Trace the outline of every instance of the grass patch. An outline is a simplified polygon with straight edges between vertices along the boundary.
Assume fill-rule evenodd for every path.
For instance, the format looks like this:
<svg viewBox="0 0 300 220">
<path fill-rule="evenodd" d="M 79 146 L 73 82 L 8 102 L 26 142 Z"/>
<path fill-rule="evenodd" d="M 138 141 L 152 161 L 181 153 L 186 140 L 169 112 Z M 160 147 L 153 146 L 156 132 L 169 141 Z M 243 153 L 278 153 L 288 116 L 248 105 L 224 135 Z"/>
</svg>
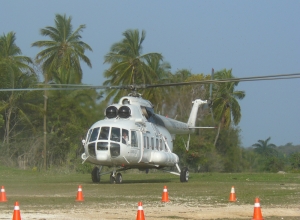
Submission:
<svg viewBox="0 0 300 220">
<path fill-rule="evenodd" d="M 179 177 L 171 174 L 158 172 L 146 174 L 144 173 L 123 173 L 123 184 L 109 184 L 109 175 L 101 176 L 101 184 L 96 184 L 92 183 L 90 174 L 86 174 L 41 172 L 0 167 L 0 185 L 4 185 L 9 202 L 0 206 L 0 210 L 8 208 L 5 206 L 13 207 L 14 201 L 19 201 L 23 208 L 38 209 L 41 207 L 45 207 L 49 209 L 56 209 L 62 207 L 73 207 L 75 199 L 77 194 L 78 185 L 82 185 L 85 200 L 84 204 L 79 203 L 75 203 L 77 206 L 83 205 L 88 206 L 97 204 L 97 206 L 106 207 L 130 206 L 135 210 L 138 201 L 143 201 L 143 204 L 154 204 L 159 206 L 162 194 L 163 186 L 167 185 L 170 200 L 174 203 L 183 204 L 193 207 L 208 205 L 227 205 L 231 188 L 234 185 L 238 204 L 254 204 L 255 197 L 260 197 L 261 203 L 263 207 L 270 206 L 287 207 L 291 205 L 299 204 L 300 190 L 300 174 L 250 173 L 236 173 L 232 174 L 220 173 L 191 173 L 189 183 L 180 183 Z M 176 219 L 176 216 L 170 216 L 170 219 Z"/>
</svg>

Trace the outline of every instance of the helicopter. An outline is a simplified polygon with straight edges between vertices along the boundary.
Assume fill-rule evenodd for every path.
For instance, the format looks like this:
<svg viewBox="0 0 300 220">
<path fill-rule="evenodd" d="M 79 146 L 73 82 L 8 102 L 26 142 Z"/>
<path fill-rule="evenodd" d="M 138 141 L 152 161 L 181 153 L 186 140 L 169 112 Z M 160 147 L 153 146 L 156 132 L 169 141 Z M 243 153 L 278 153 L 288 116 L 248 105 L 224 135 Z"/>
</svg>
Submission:
<svg viewBox="0 0 300 220">
<path fill-rule="evenodd" d="M 300 78 L 299 74 L 280 75 L 275 75 L 259 77 L 251 77 L 216 80 L 211 80 L 153 85 L 136 85 L 113 87 L 122 89 L 129 88 L 133 91 L 127 96 L 122 97 L 117 103 L 109 105 L 104 112 L 105 119 L 98 121 L 91 126 L 87 133 L 86 138 L 82 140 L 84 148 L 84 152 L 81 156 L 83 163 L 87 161 L 96 165 L 93 169 L 91 174 L 93 183 L 100 182 L 100 177 L 106 174 L 110 174 L 110 183 L 115 183 L 119 184 L 123 182 L 123 178 L 120 172 L 130 169 L 137 169 L 148 172 L 149 169 L 158 169 L 180 176 L 180 182 L 188 182 L 189 176 L 189 171 L 187 167 L 179 168 L 179 157 L 173 151 L 173 143 L 176 134 L 188 134 L 189 136 L 186 146 L 188 152 L 190 135 L 197 128 L 209 129 L 214 127 L 195 127 L 198 111 L 204 112 L 211 108 L 212 104 L 211 97 L 211 87 L 212 83 L 234 82 L 294 78 Z M 210 98 L 206 100 L 197 99 L 192 102 L 193 104 L 188 121 L 183 122 L 160 115 L 154 112 L 154 107 L 151 102 L 143 98 L 136 90 L 141 89 L 157 87 L 199 84 L 210 83 Z M 101 172 L 103 166 L 112 167 L 112 171 L 105 172 Z M 176 167 L 177 172 L 165 170 L 169 167 Z"/>
<path fill-rule="evenodd" d="M 207 100 L 197 99 L 193 101 L 193 106 L 187 123 L 181 122 L 155 113 L 151 102 L 142 98 L 140 94 L 136 93 L 132 93 L 121 98 L 118 103 L 108 106 L 105 111 L 105 119 L 99 121 L 93 124 L 89 130 L 83 143 L 85 152 L 82 155 L 83 162 L 87 161 L 96 165 L 92 172 L 92 182 L 100 182 L 100 176 L 106 174 L 101 172 L 102 166 L 108 166 L 113 167 L 113 171 L 107 173 L 110 173 L 110 182 L 120 184 L 123 180 L 122 175 L 120 171 L 136 168 L 140 170 L 159 169 L 176 166 L 178 172 L 165 171 L 180 176 L 180 182 L 187 182 L 189 178 L 189 172 L 187 167 L 180 169 L 179 164 L 179 157 L 173 151 L 173 142 L 176 134 L 190 134 L 195 127 L 198 110 L 208 108 L 211 102 Z"/>
<path fill-rule="evenodd" d="M 0 88 L 0 91 L 21 91 L 44 90 L 64 90 L 87 89 L 128 89 L 133 91 L 127 95 L 123 97 L 116 103 L 109 105 L 104 112 L 105 118 L 96 122 L 89 128 L 85 138 L 82 142 L 84 148 L 84 152 L 81 156 L 83 163 L 88 162 L 95 165 L 91 174 L 93 182 L 98 183 L 102 175 L 110 174 L 110 183 L 122 184 L 123 180 L 121 172 L 130 169 L 138 169 L 147 173 L 149 169 L 159 169 L 179 176 L 181 182 L 188 182 L 189 178 L 189 171 L 187 167 L 179 168 L 179 157 L 173 151 L 173 144 L 176 134 L 190 134 L 194 132 L 196 128 L 216 128 L 214 127 L 195 127 L 198 111 L 206 111 L 211 108 L 212 104 L 211 97 L 207 100 L 196 99 L 192 102 L 193 104 L 188 121 L 184 122 L 178 121 L 155 113 L 153 104 L 149 101 L 142 98 L 141 94 L 137 93 L 137 89 L 142 89 L 172 86 L 179 86 L 201 84 L 208 84 L 232 82 L 240 82 L 264 80 L 272 80 L 300 78 L 300 73 L 288 74 L 222 79 L 213 79 L 209 80 L 147 85 L 102 86 L 58 84 L 47 85 L 47 87 L 37 88 L 21 88 L 5 89 Z M 113 169 L 107 172 L 101 172 L 104 165 Z M 169 167 L 176 167 L 177 172 L 165 170 Z M 186 145 L 186 149 L 188 152 L 190 135 Z"/>
</svg>

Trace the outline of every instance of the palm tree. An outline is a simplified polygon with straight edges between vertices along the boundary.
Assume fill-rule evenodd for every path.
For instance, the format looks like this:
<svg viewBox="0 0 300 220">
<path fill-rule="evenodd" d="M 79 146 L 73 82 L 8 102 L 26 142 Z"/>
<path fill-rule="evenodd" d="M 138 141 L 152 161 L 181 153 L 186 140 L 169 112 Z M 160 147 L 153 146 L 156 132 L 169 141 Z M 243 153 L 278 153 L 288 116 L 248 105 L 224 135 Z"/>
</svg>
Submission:
<svg viewBox="0 0 300 220">
<path fill-rule="evenodd" d="M 32 46 L 43 47 L 47 47 L 36 55 L 36 62 L 40 64 L 41 62 L 45 80 L 45 84 L 47 84 L 49 80 L 53 80 L 58 83 L 70 84 L 71 83 L 81 83 L 82 75 L 82 71 L 80 63 L 81 60 L 85 62 L 89 67 L 92 67 L 91 63 L 88 57 L 84 54 L 86 50 L 92 51 L 91 47 L 81 40 L 80 32 L 85 28 L 85 25 L 80 25 L 73 33 L 73 27 L 71 23 L 72 18 L 65 15 L 56 14 L 55 23 L 55 27 L 48 26 L 40 30 L 41 35 L 49 37 L 51 40 L 33 42 Z M 47 92 L 45 89 L 44 96 L 44 154 L 46 153 L 46 138 L 47 130 L 46 126 L 47 106 Z M 46 168 L 46 155 L 44 155 L 44 167 Z"/>
<path fill-rule="evenodd" d="M 124 39 L 120 42 L 113 44 L 111 48 L 109 53 L 105 55 L 105 59 L 104 63 L 108 63 L 111 64 L 110 68 L 104 72 L 104 76 L 109 79 L 104 82 L 104 85 L 110 85 L 114 86 L 136 84 L 145 84 L 150 83 L 154 80 L 159 78 L 158 73 L 153 70 L 147 65 L 147 61 L 154 60 L 161 60 L 163 59 L 162 55 L 158 53 L 154 53 L 142 54 L 142 44 L 144 40 L 146 35 L 145 31 L 142 31 L 141 36 L 138 30 L 128 30 L 123 33 Z M 115 95 L 115 101 L 125 93 L 120 90 L 111 90 L 106 98 L 109 99 Z"/>
<path fill-rule="evenodd" d="M 192 105 L 192 102 L 196 99 L 208 99 L 208 84 L 199 84 L 195 85 L 177 86 L 172 87 L 172 92 L 170 95 L 172 102 L 168 109 L 171 110 L 175 110 L 177 119 L 183 121 L 188 119 L 190 113 L 187 109 L 187 107 Z M 205 80 L 210 79 L 210 75 L 198 74 L 192 74 L 189 70 L 185 69 L 180 70 L 176 71 L 172 78 L 172 82 L 177 83 L 185 82 L 187 83 L 193 81 L 201 81 Z M 204 116 L 199 114 L 204 111 L 198 111 L 198 118 L 202 118 Z"/>
<path fill-rule="evenodd" d="M 14 32 L 9 32 L 7 35 L 3 34 L 0 38 L 0 79 L 1 77 L 0 86 L 3 88 L 16 88 L 29 87 L 33 84 L 37 82 L 37 78 L 32 67 L 29 65 L 33 63 L 29 57 L 23 56 L 20 48 L 15 44 L 16 37 Z M 18 106 L 19 101 L 23 99 L 26 92 L 16 91 L 10 92 L 3 92 L 1 95 L 0 112 L 5 111 L 5 128 L 4 141 L 2 142 L 9 144 L 11 128 L 11 118 L 13 114 L 18 112 L 25 117 L 27 116 L 21 111 L 20 106 Z"/>
<path fill-rule="evenodd" d="M 37 63 L 42 63 L 42 66 L 44 74 L 47 74 L 48 80 L 53 80 L 58 83 L 63 83 L 67 84 L 72 83 L 81 83 L 82 77 L 82 71 L 80 63 L 81 60 L 85 62 L 89 67 L 93 67 L 88 57 L 84 54 L 86 50 L 92 51 L 92 48 L 87 44 L 81 40 L 80 32 L 82 32 L 86 25 L 80 25 L 73 33 L 73 27 L 71 23 L 72 18 L 65 15 L 56 14 L 55 19 L 55 27 L 48 26 L 40 30 L 41 35 L 49 37 L 52 40 L 35 41 L 32 46 L 43 47 L 47 48 L 43 50 L 36 55 L 36 59 Z"/>
<path fill-rule="evenodd" d="M 251 146 L 255 147 L 254 151 L 255 150 L 258 153 L 264 156 L 272 156 L 275 152 L 276 154 L 276 145 L 271 143 L 267 143 L 270 141 L 271 137 L 270 137 L 265 140 L 257 140 L 259 141 Z"/>
<path fill-rule="evenodd" d="M 146 63 L 149 68 L 149 72 L 153 72 L 154 73 L 152 74 L 157 76 L 152 79 L 151 83 L 154 84 L 166 83 L 170 82 L 170 79 L 172 75 L 170 71 L 171 67 L 171 65 L 167 62 L 162 62 L 162 60 L 154 58 L 150 59 L 146 59 Z M 165 102 L 169 102 L 168 101 L 169 96 L 166 94 L 168 94 L 170 90 L 170 88 L 166 87 L 161 87 L 157 88 L 152 88 L 146 89 L 143 93 L 143 97 L 147 99 L 151 102 L 156 104 L 156 109 L 162 108 Z"/>
<path fill-rule="evenodd" d="M 184 69 L 180 69 L 182 70 L 177 70 L 173 76 L 172 79 L 175 82 L 183 82 L 193 75 L 190 70 Z"/>
<path fill-rule="evenodd" d="M 16 37 L 14 32 L 9 32 L 7 35 L 3 34 L 0 38 L 0 70 L 1 82 L 2 86 L 10 88 L 14 88 L 14 79 L 16 75 L 21 74 L 24 72 L 29 72 L 34 73 L 33 69 L 30 65 L 28 65 L 33 63 L 31 59 L 29 57 L 20 55 L 22 54 L 22 53 L 20 48 L 16 45 L 15 40 L 16 42 Z"/>
<path fill-rule="evenodd" d="M 245 91 L 235 91 L 235 88 L 238 84 L 238 82 L 227 82 L 225 83 L 221 83 L 216 86 L 215 91 L 215 95 L 213 101 L 213 110 L 215 121 L 219 121 L 218 130 L 214 143 L 215 146 L 219 136 L 220 129 L 221 127 L 228 128 L 232 122 L 236 125 L 240 122 L 241 118 L 241 109 L 238 101 L 245 97 Z M 232 74 L 232 69 L 228 70 L 224 69 L 214 74 L 214 79 L 227 79 L 234 78 Z"/>
</svg>

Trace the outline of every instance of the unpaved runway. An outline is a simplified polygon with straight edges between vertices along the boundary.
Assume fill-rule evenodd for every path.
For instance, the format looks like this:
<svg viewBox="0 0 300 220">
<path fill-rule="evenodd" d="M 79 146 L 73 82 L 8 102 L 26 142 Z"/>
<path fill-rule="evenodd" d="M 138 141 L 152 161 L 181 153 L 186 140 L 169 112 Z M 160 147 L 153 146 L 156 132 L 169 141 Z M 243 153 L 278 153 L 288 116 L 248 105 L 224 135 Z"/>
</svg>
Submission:
<svg viewBox="0 0 300 220">
<path fill-rule="evenodd" d="M 159 219 L 163 220 L 168 219 L 225 219 L 251 219 L 253 215 L 254 205 L 239 205 L 235 203 L 226 205 L 206 206 L 192 207 L 188 207 L 184 205 L 173 204 L 171 202 L 165 204 L 157 203 L 150 206 L 144 204 L 143 206 L 144 214 L 147 220 L 152 220 Z M 87 207 L 84 203 L 77 203 L 71 208 L 66 209 L 44 210 L 37 211 L 35 210 L 21 210 L 21 215 L 22 219 L 50 220 L 54 219 L 65 220 L 80 220 L 99 219 L 103 220 L 110 219 L 120 219 L 127 220 L 136 218 L 137 210 L 137 206 L 125 204 L 110 208 L 101 208 L 101 206 Z M 262 211 L 263 217 L 271 219 L 275 216 L 279 219 L 295 219 L 300 218 L 300 207 L 295 205 L 296 206 L 282 207 L 261 207 Z M 2 210 L 0 214 L 0 219 L 12 219 L 13 209 L 11 210 Z"/>
</svg>

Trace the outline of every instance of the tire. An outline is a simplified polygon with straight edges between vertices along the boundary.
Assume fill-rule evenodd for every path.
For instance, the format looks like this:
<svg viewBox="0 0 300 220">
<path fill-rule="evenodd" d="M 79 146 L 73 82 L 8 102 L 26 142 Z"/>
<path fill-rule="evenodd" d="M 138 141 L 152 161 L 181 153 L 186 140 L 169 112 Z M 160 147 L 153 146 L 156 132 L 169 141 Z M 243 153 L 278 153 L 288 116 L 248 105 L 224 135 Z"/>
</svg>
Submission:
<svg viewBox="0 0 300 220">
<path fill-rule="evenodd" d="M 111 172 L 110 177 L 110 182 L 111 184 L 115 184 L 116 182 L 115 176 L 114 178 Z"/>
<path fill-rule="evenodd" d="M 121 173 L 117 173 L 116 179 L 116 183 L 119 184 L 121 184 L 123 181 L 122 174 Z"/>
<path fill-rule="evenodd" d="M 181 170 L 180 177 L 180 181 L 183 182 L 188 182 L 189 176 L 189 172 L 187 167 L 185 167 Z"/>
<path fill-rule="evenodd" d="M 98 167 L 94 167 L 91 173 L 93 183 L 94 182 L 95 183 L 99 183 L 100 181 L 100 177 L 99 168 Z"/>
</svg>

